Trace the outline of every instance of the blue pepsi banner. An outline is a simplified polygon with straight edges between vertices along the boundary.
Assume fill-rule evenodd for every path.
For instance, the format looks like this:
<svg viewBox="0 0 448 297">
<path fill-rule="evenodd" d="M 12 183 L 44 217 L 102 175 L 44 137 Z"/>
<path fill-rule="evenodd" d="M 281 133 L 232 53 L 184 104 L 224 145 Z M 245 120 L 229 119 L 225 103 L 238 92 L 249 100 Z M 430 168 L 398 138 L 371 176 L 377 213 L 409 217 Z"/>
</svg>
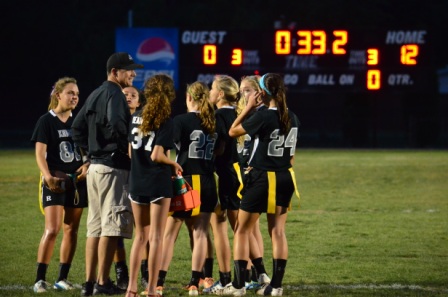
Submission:
<svg viewBox="0 0 448 297">
<path fill-rule="evenodd" d="M 145 65 L 143 69 L 136 69 L 137 76 L 134 80 L 134 85 L 139 88 L 142 89 L 147 78 L 159 73 L 165 73 L 172 77 L 175 83 L 176 90 L 178 88 L 179 82 L 178 75 L 179 77 L 178 68 L 179 61 L 178 48 L 178 28 L 118 28 L 116 31 L 116 43 L 115 47 L 117 52 L 127 52 L 132 56 L 136 63 Z"/>
</svg>

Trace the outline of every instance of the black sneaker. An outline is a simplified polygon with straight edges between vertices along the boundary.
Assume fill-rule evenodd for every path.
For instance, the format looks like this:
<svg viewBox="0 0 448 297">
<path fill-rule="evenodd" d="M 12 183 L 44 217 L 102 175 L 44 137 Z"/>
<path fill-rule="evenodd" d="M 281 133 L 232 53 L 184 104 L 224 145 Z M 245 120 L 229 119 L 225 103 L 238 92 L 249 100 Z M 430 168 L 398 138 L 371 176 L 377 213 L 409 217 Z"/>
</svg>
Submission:
<svg viewBox="0 0 448 297">
<path fill-rule="evenodd" d="M 94 284 L 93 295 L 118 295 L 123 294 L 127 291 L 117 287 L 110 279 L 108 282 L 102 285 L 101 285 L 97 283 Z"/>
<path fill-rule="evenodd" d="M 82 284 L 81 296 L 91 296 L 93 295 L 94 285 L 95 282 L 91 281 L 92 282 L 86 282 Z"/>
<path fill-rule="evenodd" d="M 129 280 L 129 276 L 128 269 L 127 265 L 121 266 L 119 266 L 115 265 L 116 277 L 117 287 L 121 289 L 126 290 L 128 286 Z"/>
</svg>

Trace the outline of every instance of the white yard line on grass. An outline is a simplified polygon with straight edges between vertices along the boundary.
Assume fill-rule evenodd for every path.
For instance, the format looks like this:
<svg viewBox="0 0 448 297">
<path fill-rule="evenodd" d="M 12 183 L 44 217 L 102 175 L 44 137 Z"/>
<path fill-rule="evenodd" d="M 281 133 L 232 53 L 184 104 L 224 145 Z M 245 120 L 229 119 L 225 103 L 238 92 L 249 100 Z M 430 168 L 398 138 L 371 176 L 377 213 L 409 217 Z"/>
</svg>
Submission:
<svg viewBox="0 0 448 297">
<path fill-rule="evenodd" d="M 330 284 L 326 285 L 300 285 L 296 286 L 286 285 L 284 289 L 293 291 L 300 290 L 308 290 L 331 289 L 340 289 L 344 290 L 367 289 L 382 290 L 380 289 L 389 290 L 403 290 L 420 291 L 443 292 L 448 292 L 448 288 L 427 287 L 423 287 L 418 285 L 412 285 L 392 284 L 388 285 L 378 284 L 357 284 L 349 285 L 351 284 L 341 285 L 337 285 Z"/>
</svg>

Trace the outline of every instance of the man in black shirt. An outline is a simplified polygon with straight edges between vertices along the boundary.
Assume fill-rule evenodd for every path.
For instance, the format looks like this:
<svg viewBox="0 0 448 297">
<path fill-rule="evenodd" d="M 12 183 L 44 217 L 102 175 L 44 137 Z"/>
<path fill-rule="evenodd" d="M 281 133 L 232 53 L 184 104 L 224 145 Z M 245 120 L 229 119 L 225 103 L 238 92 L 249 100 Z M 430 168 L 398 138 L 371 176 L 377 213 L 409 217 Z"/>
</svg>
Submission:
<svg viewBox="0 0 448 297">
<path fill-rule="evenodd" d="M 109 276 L 115 250 L 119 237 L 132 238 L 133 219 L 130 202 L 127 196 L 128 179 L 130 167 L 130 160 L 128 154 L 128 144 L 127 140 L 130 115 L 129 109 L 122 88 L 131 86 L 136 74 L 135 69 L 144 67 L 140 64 L 136 64 L 128 53 L 120 52 L 111 55 L 107 62 L 107 81 L 91 93 L 73 122 L 72 129 L 74 142 L 85 151 L 91 162 L 87 176 L 89 209 L 87 223 L 86 260 L 86 282 L 83 287 L 82 295 L 87 296 L 100 294 L 113 295 L 125 292 L 112 284 Z M 96 277 L 96 263 L 98 263 L 98 276 Z"/>
</svg>

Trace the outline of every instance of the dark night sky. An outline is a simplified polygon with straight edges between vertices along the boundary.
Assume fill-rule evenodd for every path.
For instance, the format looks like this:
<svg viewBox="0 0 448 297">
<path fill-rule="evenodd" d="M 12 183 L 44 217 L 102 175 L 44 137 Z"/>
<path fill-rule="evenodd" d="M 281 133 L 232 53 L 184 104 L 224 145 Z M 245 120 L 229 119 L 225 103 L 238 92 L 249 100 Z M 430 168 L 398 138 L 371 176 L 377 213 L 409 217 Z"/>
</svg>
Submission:
<svg viewBox="0 0 448 297">
<path fill-rule="evenodd" d="M 92 90 L 106 79 L 105 65 L 107 58 L 114 50 L 114 36 L 116 27 L 128 27 L 128 10 L 133 9 L 133 27 L 173 27 L 196 28 L 205 30 L 213 28 L 234 29 L 251 29 L 272 28 L 275 20 L 283 20 L 285 25 L 295 22 L 299 27 L 357 27 L 369 29 L 379 27 L 390 29 L 415 28 L 428 30 L 432 35 L 433 63 L 435 69 L 441 68 L 448 64 L 446 52 L 441 45 L 448 40 L 448 1 L 439 0 L 431 1 L 412 0 L 404 1 L 377 0 L 373 1 L 345 0 L 305 0 L 301 1 L 267 0 L 228 1 L 216 0 L 205 1 L 195 0 L 140 0 L 126 1 L 109 0 L 23 1 L 22 0 L 2 2 L 0 20 L 2 27 L 1 65 L 3 72 L 1 80 L 3 92 L 1 96 L 3 104 L 0 113 L 0 147 L 8 146 L 9 142 L 26 143 L 38 117 L 47 110 L 48 98 L 52 84 L 61 76 L 72 76 L 77 78 L 81 94 L 81 104 Z"/>
</svg>

